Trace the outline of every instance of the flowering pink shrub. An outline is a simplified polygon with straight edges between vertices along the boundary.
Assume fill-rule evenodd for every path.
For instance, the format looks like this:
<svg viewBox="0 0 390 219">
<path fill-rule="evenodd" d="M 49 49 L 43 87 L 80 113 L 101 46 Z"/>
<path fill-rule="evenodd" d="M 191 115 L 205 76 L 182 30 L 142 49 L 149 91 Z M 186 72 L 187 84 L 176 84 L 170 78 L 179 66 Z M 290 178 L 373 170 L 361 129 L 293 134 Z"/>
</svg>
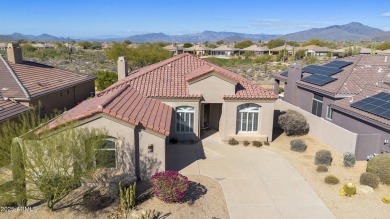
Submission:
<svg viewBox="0 0 390 219">
<path fill-rule="evenodd" d="M 154 195 L 161 200 L 165 202 L 171 203 L 172 202 L 176 202 L 184 198 L 186 192 L 189 184 L 188 178 L 174 171 L 164 171 L 156 173 L 152 177 L 152 182 L 154 191 Z"/>
</svg>

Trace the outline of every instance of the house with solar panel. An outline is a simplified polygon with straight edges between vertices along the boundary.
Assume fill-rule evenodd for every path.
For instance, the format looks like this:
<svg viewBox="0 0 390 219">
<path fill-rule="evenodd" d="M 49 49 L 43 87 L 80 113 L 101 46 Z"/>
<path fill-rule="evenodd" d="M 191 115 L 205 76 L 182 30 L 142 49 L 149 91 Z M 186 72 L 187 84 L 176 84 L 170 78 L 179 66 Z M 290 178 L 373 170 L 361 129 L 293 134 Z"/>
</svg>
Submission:
<svg viewBox="0 0 390 219">
<path fill-rule="evenodd" d="M 139 160 L 139 164 L 147 161 L 152 163 L 157 168 L 149 171 L 165 170 L 169 156 L 178 156 L 169 152 L 170 143 L 193 143 L 205 137 L 210 132 L 219 132 L 221 141 L 227 141 L 231 138 L 241 141 L 248 140 L 271 141 L 273 132 L 274 104 L 277 98 L 275 94 L 260 87 L 236 73 L 210 63 L 187 53 L 183 53 L 166 60 L 128 73 L 127 62 L 124 57 L 119 57 L 118 64 L 118 81 L 92 98 L 67 111 L 60 117 L 48 124 L 51 130 L 71 121 L 77 121 L 79 127 L 97 128 L 107 130 L 111 147 L 105 149 L 112 153 L 112 159 L 107 167 L 113 167 L 128 172 L 132 167 L 129 158 L 134 157 Z M 148 164 L 138 166 L 152 166 Z"/>
<path fill-rule="evenodd" d="M 35 107 L 40 106 L 39 111 L 42 116 L 46 114 L 49 115 L 56 110 L 70 109 L 87 98 L 94 94 L 95 90 L 94 83 L 95 77 L 83 74 L 78 74 L 50 66 L 24 60 L 22 56 L 22 51 L 19 45 L 11 42 L 7 47 L 7 59 L 0 55 L 0 123 L 15 118 L 21 114 Z"/>
<path fill-rule="evenodd" d="M 284 83 L 285 87 L 283 100 L 336 125 L 356 134 L 356 143 L 350 151 L 355 153 L 358 159 L 366 159 L 367 156 L 376 153 L 383 153 L 390 152 L 390 146 L 389 142 L 390 136 L 390 56 L 384 55 L 358 55 L 332 61 L 322 65 L 311 65 L 301 68 L 298 63 L 290 66 L 289 70 L 285 72 L 272 74 L 275 80 L 275 93 L 277 93 L 280 83 Z M 343 136 L 333 136 L 336 138 Z"/>
</svg>

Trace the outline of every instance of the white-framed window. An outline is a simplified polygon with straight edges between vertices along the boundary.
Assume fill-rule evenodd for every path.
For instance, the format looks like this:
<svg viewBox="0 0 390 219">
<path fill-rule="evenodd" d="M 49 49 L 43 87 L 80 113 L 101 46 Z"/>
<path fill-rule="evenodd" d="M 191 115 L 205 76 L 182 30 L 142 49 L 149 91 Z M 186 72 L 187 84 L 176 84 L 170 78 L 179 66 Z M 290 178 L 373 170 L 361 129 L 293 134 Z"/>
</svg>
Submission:
<svg viewBox="0 0 390 219">
<path fill-rule="evenodd" d="M 105 169 L 113 169 L 117 168 L 116 155 L 116 147 L 117 143 L 116 139 L 110 138 L 103 140 L 96 149 L 95 156 L 95 162 L 96 168 Z"/>
<path fill-rule="evenodd" d="M 323 97 L 315 94 L 314 95 L 312 103 L 312 114 L 313 114 L 320 117 L 322 116 L 322 109 L 323 101 Z"/>
<path fill-rule="evenodd" d="M 236 126 L 237 133 L 240 132 L 257 132 L 258 130 L 258 125 L 259 111 L 260 107 L 258 105 L 254 104 L 244 104 L 237 107 L 237 111 Z"/>
<path fill-rule="evenodd" d="M 188 132 L 193 132 L 194 124 L 194 113 L 195 111 L 193 107 L 187 106 L 181 106 L 176 108 L 176 131 L 179 132 L 185 133 Z"/>
<path fill-rule="evenodd" d="M 332 120 L 333 114 L 333 110 L 330 105 L 327 105 L 327 112 L 326 117 L 327 119 Z"/>
</svg>

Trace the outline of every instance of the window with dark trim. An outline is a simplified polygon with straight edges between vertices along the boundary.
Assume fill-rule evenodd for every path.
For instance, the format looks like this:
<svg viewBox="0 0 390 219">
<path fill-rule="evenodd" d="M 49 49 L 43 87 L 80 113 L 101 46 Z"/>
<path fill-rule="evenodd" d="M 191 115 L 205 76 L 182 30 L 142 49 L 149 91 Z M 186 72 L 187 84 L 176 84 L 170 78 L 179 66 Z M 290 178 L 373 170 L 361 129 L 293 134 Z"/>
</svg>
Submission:
<svg viewBox="0 0 390 219">
<path fill-rule="evenodd" d="M 315 94 L 312 101 L 312 114 L 313 114 L 317 116 L 321 117 L 322 113 L 323 97 Z"/>
</svg>

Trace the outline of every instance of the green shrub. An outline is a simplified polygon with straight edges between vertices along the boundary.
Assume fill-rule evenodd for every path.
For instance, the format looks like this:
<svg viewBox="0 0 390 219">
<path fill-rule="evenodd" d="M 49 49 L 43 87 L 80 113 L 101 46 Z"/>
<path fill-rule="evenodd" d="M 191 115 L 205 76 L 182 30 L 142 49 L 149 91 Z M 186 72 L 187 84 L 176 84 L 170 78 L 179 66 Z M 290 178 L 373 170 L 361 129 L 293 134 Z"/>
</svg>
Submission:
<svg viewBox="0 0 390 219">
<path fill-rule="evenodd" d="M 262 142 L 258 141 L 254 141 L 253 140 L 252 145 L 256 147 L 261 147 L 263 145 Z"/>
<path fill-rule="evenodd" d="M 390 184 L 390 154 L 380 154 L 367 162 L 367 169 L 366 171 L 374 174 L 378 176 L 379 177 L 381 182 L 388 185 Z"/>
<path fill-rule="evenodd" d="M 243 142 L 244 146 L 248 146 L 250 143 L 250 142 L 246 140 Z"/>
<path fill-rule="evenodd" d="M 306 142 L 300 139 L 296 139 L 291 141 L 290 142 L 290 149 L 297 152 L 302 152 L 306 151 L 307 147 L 306 143 L 304 143 Z"/>
<path fill-rule="evenodd" d="M 349 152 L 345 152 L 344 155 L 344 157 L 343 162 L 345 167 L 353 167 L 355 165 L 356 161 L 355 155 L 353 153 Z"/>
<path fill-rule="evenodd" d="M 373 188 L 377 188 L 380 180 L 378 176 L 374 174 L 369 172 L 364 172 L 366 173 L 362 173 L 360 177 L 360 183 L 361 185 L 365 185 L 369 186 Z"/>
<path fill-rule="evenodd" d="M 232 138 L 228 141 L 229 146 L 230 145 L 238 145 L 239 143 L 236 139 Z"/>
<path fill-rule="evenodd" d="M 266 142 L 265 140 L 264 145 L 269 146 L 270 144 L 267 140 Z"/>
<path fill-rule="evenodd" d="M 156 197 L 165 202 L 170 203 L 179 201 L 184 198 L 186 192 L 188 188 L 189 183 L 188 178 L 175 171 L 165 171 L 156 173 L 152 177 L 152 181 L 154 193 Z"/>
<path fill-rule="evenodd" d="M 329 174 L 331 175 L 327 175 L 324 179 L 324 182 L 328 184 L 336 185 L 337 184 L 340 182 L 338 178 L 336 176 Z"/>
<path fill-rule="evenodd" d="M 328 166 L 332 164 L 333 159 L 331 155 L 331 152 L 327 150 L 319 150 L 321 151 L 317 151 L 315 155 L 315 164 L 318 165 L 328 165 Z"/>
<path fill-rule="evenodd" d="M 328 172 L 328 167 L 323 165 L 319 165 L 318 167 L 317 165 L 316 171 L 319 172 Z"/>
<path fill-rule="evenodd" d="M 278 119 L 278 122 L 281 128 L 283 129 L 287 136 L 297 136 L 307 134 L 309 131 L 309 125 L 307 122 L 305 117 L 300 113 L 296 111 L 292 110 L 288 110 L 288 111 L 280 115 Z"/>
</svg>

